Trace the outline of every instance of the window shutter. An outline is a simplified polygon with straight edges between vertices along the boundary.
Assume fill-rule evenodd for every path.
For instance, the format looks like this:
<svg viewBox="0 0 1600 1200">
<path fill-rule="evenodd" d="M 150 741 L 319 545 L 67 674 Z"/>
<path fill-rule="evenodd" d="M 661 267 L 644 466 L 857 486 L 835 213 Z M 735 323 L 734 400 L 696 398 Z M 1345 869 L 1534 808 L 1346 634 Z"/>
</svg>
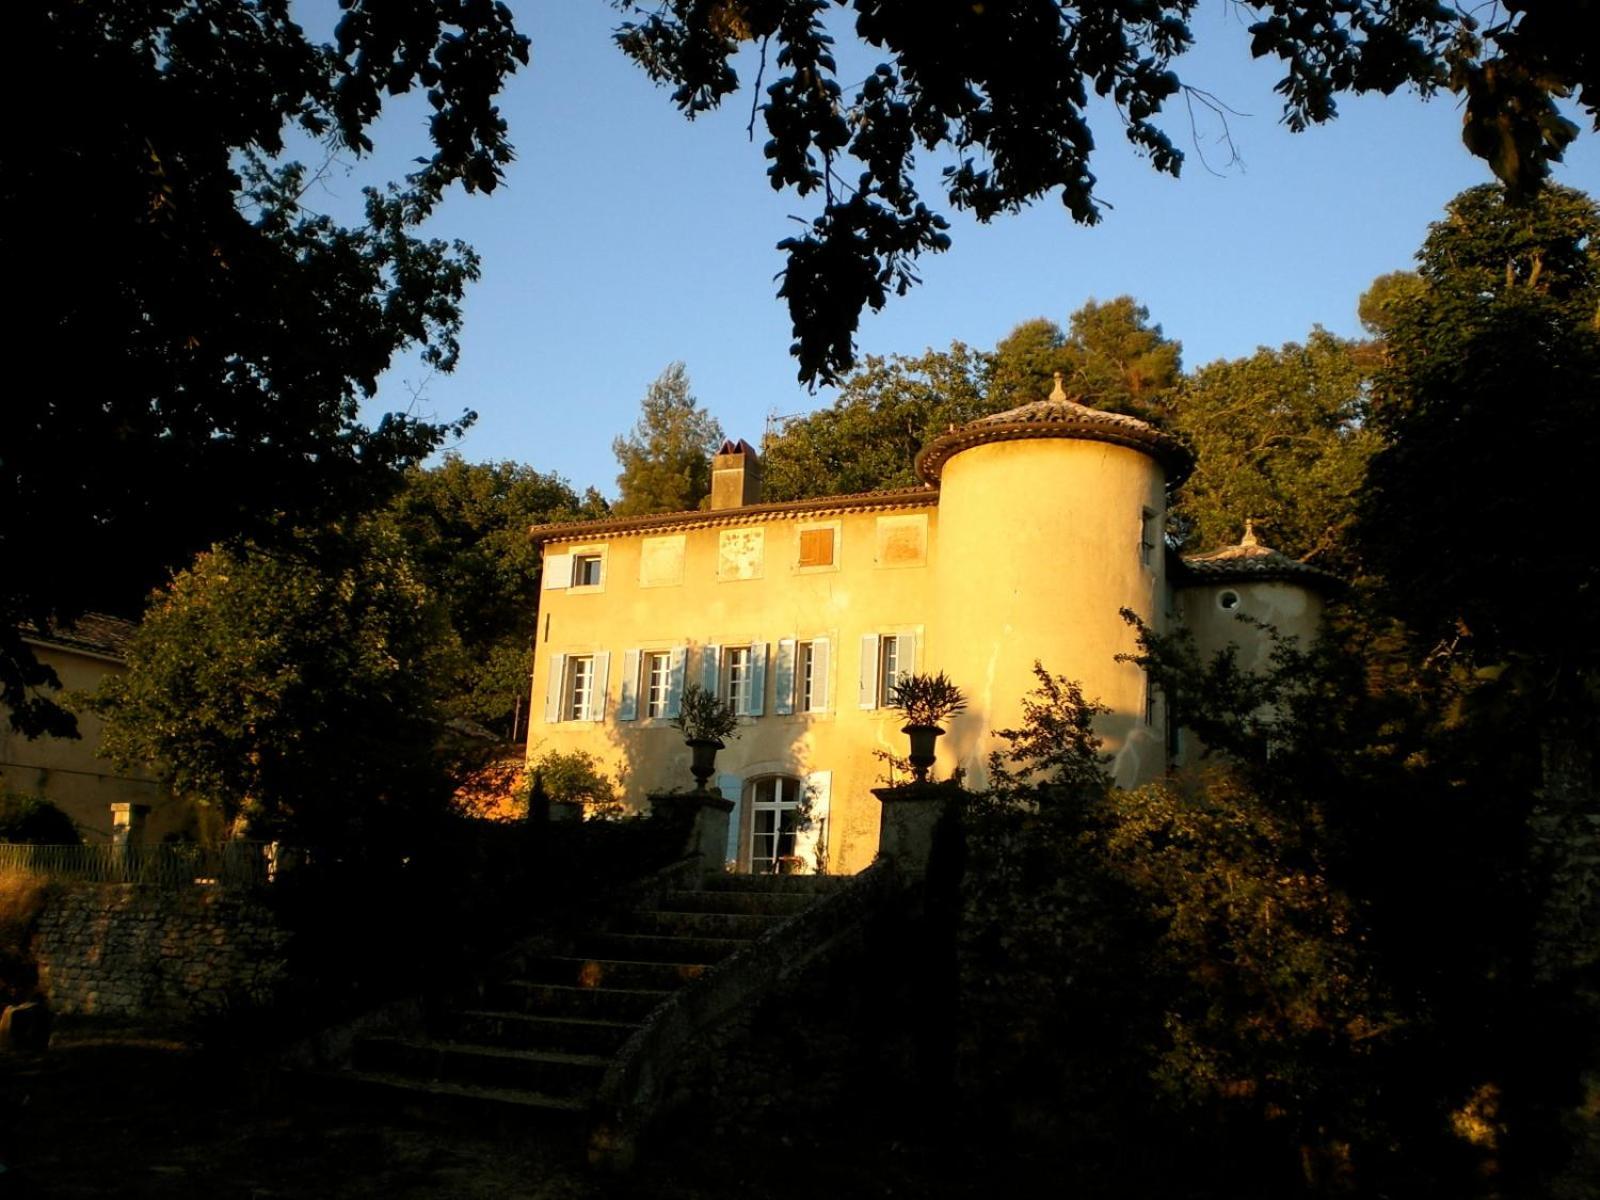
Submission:
<svg viewBox="0 0 1600 1200">
<path fill-rule="evenodd" d="M 604 721 L 607 698 L 608 674 L 610 653 L 606 651 L 595 652 L 593 659 L 593 678 L 587 719 L 593 721 Z"/>
<path fill-rule="evenodd" d="M 725 859 L 736 870 L 740 855 L 740 834 L 742 810 L 742 781 L 739 776 L 731 774 L 719 774 L 717 778 L 717 787 L 723 798 L 732 802 L 735 806 L 729 815 L 728 836 L 726 846 Z"/>
<path fill-rule="evenodd" d="M 896 683 L 903 681 L 918 670 L 918 639 L 915 630 L 902 630 L 895 635 L 897 640 L 897 661 Z"/>
<path fill-rule="evenodd" d="M 670 719 L 679 717 L 681 710 L 681 701 L 685 680 L 686 648 L 681 646 L 672 648 L 670 655 L 670 681 L 665 716 Z"/>
<path fill-rule="evenodd" d="M 879 702 L 878 692 L 879 654 L 879 636 L 875 634 L 862 635 L 859 679 L 858 684 L 858 704 L 861 709 L 877 709 Z"/>
<path fill-rule="evenodd" d="M 557 653 L 550 656 L 549 660 L 545 714 L 546 725 L 560 722 L 565 678 L 565 654 Z"/>
<path fill-rule="evenodd" d="M 617 719 L 621 721 L 631 721 L 637 719 L 640 676 L 641 651 L 637 649 L 629 649 L 624 655 L 621 689 Z"/>
<path fill-rule="evenodd" d="M 830 644 L 827 638 L 817 638 L 812 641 L 812 700 L 810 712 L 825 712 L 829 710 L 830 696 Z"/>
<path fill-rule="evenodd" d="M 767 666 L 768 644 L 763 642 L 751 643 L 750 652 L 750 682 L 746 691 L 747 711 L 744 715 L 755 717 L 763 715 Z"/>
<path fill-rule="evenodd" d="M 788 715 L 795 711 L 796 675 L 796 639 L 780 639 L 775 666 L 774 711 L 775 715 Z"/>
<path fill-rule="evenodd" d="M 553 590 L 569 588 L 571 582 L 572 558 L 571 554 L 546 555 L 543 563 L 542 584 L 544 590 Z"/>
<path fill-rule="evenodd" d="M 831 798 L 831 771 L 818 771 L 807 774 L 803 781 L 802 804 L 808 808 L 807 820 L 796 833 L 795 852 L 816 873 L 823 874 L 826 863 L 828 821 Z"/>
<path fill-rule="evenodd" d="M 719 687 L 721 674 L 721 646 L 716 644 L 708 644 L 702 649 L 701 666 L 701 687 L 713 695 L 720 695 Z"/>
</svg>

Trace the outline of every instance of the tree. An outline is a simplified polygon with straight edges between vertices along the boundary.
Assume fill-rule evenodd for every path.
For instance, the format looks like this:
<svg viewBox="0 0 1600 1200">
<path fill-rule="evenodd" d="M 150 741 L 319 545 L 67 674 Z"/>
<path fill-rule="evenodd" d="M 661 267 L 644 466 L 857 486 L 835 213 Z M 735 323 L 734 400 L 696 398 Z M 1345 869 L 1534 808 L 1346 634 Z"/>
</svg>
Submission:
<svg viewBox="0 0 1600 1200">
<path fill-rule="evenodd" d="M 581 499 L 561 477 L 511 462 L 472 464 L 451 452 L 438 467 L 411 469 L 390 510 L 413 562 L 445 606 L 462 651 L 460 673 L 450 682 L 442 702 L 448 714 L 471 719 L 514 739 L 519 711 L 525 711 L 538 609 L 540 552 L 527 536 L 529 527 L 539 523 L 600 517 L 610 510 L 593 488 Z"/>
<path fill-rule="evenodd" d="M 1091 299 L 1070 316 L 1067 333 L 1044 318 L 1022 323 L 995 347 L 990 397 L 1003 408 L 1045 398 L 1053 390 L 1053 374 L 1062 373 L 1064 389 L 1094 407 L 1165 424 L 1169 414 L 1172 395 L 1181 377 L 1181 344 L 1164 338 L 1160 325 L 1150 323 L 1148 309 L 1126 294 L 1102 304 Z"/>
<path fill-rule="evenodd" d="M 1373 381 L 1372 422 L 1387 444 L 1372 462 L 1361 530 L 1362 549 L 1370 566 L 1383 576 L 1389 602 L 1426 643 L 1457 645 L 1485 664 L 1531 653 L 1552 669 L 1589 671 L 1600 665 L 1592 632 L 1600 612 L 1600 566 L 1575 528 L 1589 505 L 1585 466 L 1600 449 L 1592 403 L 1600 379 L 1600 208 L 1583 193 L 1551 186 L 1533 202 L 1519 202 L 1495 186 L 1462 192 L 1432 228 L 1418 257 L 1422 287 L 1389 311 L 1384 364 Z"/>
<path fill-rule="evenodd" d="M 292 20 L 285 0 L 30 0 L 12 15 L 15 44 L 27 47 L 6 77 L 12 109 L 29 113 L 0 151 L 0 247 L 14 291 L 29 298 L 10 319 L 12 345 L 55 375 L 10 396 L 0 479 L 0 554 L 10 566 L 0 587 L 0 695 L 21 727 L 35 733 L 57 716 L 38 690 L 54 682 L 14 635 L 19 621 L 61 625 L 89 607 L 129 613 L 165 573 L 220 537 L 312 524 L 387 495 L 399 474 L 458 427 L 391 414 L 369 428 L 357 411 L 397 353 L 414 345 L 440 371 L 456 362 L 460 299 L 478 264 L 468 248 L 415 236 L 451 185 L 491 192 L 512 153 L 492 97 L 528 52 L 503 5 L 422 0 L 350 0 L 330 46 L 317 44 Z M 425 89 L 433 151 L 401 185 L 367 192 L 364 217 L 348 227 L 304 207 L 316 173 L 284 160 L 291 136 L 323 141 L 327 153 L 366 154 L 385 97 Z"/>
<path fill-rule="evenodd" d="M 629 435 L 615 439 L 612 446 L 622 470 L 617 479 L 621 495 L 613 510 L 617 516 L 692 510 L 710 495 L 710 460 L 724 436 L 719 423 L 705 410 L 697 405 L 684 364 L 678 361 L 668 366 L 650 385 L 642 401 L 640 418 Z"/>
<path fill-rule="evenodd" d="M 1275 549 L 1347 575 L 1356 568 L 1348 537 L 1357 513 L 1368 462 L 1381 441 L 1366 419 L 1368 369 L 1363 365 L 1363 346 L 1315 329 L 1304 344 L 1288 343 L 1278 349 L 1261 348 L 1249 358 L 1207 364 L 1185 380 L 1174 407 L 1172 427 L 1196 450 L 1197 467 L 1178 494 L 1173 509 L 1174 524 L 1186 543 L 1198 549 L 1237 542 L 1245 518 L 1253 518 Z"/>
<path fill-rule="evenodd" d="M 718 106 L 742 84 L 733 61 L 745 46 L 760 47 L 756 91 L 762 91 L 770 58 L 777 71 L 758 106 L 767 128 L 768 175 L 774 188 L 820 199 L 820 210 L 803 233 L 778 243 L 788 258 L 778 293 L 789 305 L 801 380 L 833 383 L 852 366 L 860 313 L 915 285 L 918 257 L 948 248 L 947 221 L 922 201 L 917 176 L 919 150 L 950 162 L 941 175 L 946 203 L 986 221 L 1056 192 L 1075 221 L 1097 222 L 1090 93 L 1113 102 L 1125 136 L 1162 172 L 1176 175 L 1184 158 L 1159 121 L 1174 98 L 1219 108 L 1215 98 L 1184 83 L 1175 67 L 1194 41 L 1188 23 L 1194 0 L 1084 4 L 1054 0 L 941 7 L 936 11 L 878 0 L 669 0 L 659 4 L 612 0 L 629 17 L 615 34 L 622 49 L 654 79 L 671 87 L 673 102 L 690 118 Z M 1249 0 L 1251 53 L 1283 62 L 1284 120 L 1294 131 L 1332 119 L 1339 94 L 1452 91 L 1464 100 L 1464 142 L 1506 183 L 1521 193 L 1538 187 L 1578 131 L 1556 106 L 1575 90 L 1579 106 L 1600 124 L 1600 71 L 1592 54 L 1595 18 L 1587 7 L 1512 3 L 1485 28 L 1471 12 L 1428 0 L 1401 5 L 1375 0 Z M 828 12 L 853 8 L 855 38 L 880 62 L 848 98 L 838 79 Z"/>
<path fill-rule="evenodd" d="M 870 358 L 844 381 L 834 405 L 788 423 L 764 444 L 763 478 L 767 497 L 777 501 L 918 485 L 913 461 L 924 444 L 951 426 L 965 423 L 1000 408 L 987 398 L 988 359 L 984 354 L 956 341 L 948 351 L 928 351 L 917 357 Z"/>
<path fill-rule="evenodd" d="M 416 833 L 417 822 L 441 811 L 451 791 L 438 747 L 442 729 L 437 682 L 452 677 L 456 648 L 444 607 L 429 591 L 394 531 L 379 520 L 281 539 L 273 546 L 212 547 L 156 594 L 129 647 L 127 673 L 108 677 L 96 701 L 106 720 L 103 747 L 123 764 L 152 762 L 175 791 L 217 808 L 236 829 L 306 845 L 393 845 Z"/>
</svg>

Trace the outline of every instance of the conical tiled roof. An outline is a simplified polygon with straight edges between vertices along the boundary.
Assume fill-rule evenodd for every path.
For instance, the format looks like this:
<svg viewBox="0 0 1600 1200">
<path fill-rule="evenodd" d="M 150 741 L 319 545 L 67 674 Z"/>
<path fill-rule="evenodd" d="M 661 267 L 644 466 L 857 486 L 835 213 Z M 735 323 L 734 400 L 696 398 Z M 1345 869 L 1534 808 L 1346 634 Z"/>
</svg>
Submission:
<svg viewBox="0 0 1600 1200">
<path fill-rule="evenodd" d="M 1133 416 L 1094 409 L 1066 396 L 1059 373 L 1051 397 L 977 419 L 939 436 L 923 448 L 915 461 L 919 477 L 929 483 L 938 483 L 944 464 L 958 452 L 988 442 L 1042 438 L 1060 438 L 1108 442 L 1141 451 L 1158 460 L 1166 469 L 1169 488 L 1184 480 L 1193 468 L 1193 457 L 1189 449 L 1172 436 Z"/>
<path fill-rule="evenodd" d="M 1247 521 L 1244 535 L 1239 544 L 1200 554 L 1183 556 L 1182 563 L 1191 582 L 1204 583 L 1290 581 L 1324 590 L 1335 590 L 1345 586 L 1345 581 L 1332 573 L 1299 561 L 1261 543 L 1254 532 L 1253 521 Z"/>
</svg>

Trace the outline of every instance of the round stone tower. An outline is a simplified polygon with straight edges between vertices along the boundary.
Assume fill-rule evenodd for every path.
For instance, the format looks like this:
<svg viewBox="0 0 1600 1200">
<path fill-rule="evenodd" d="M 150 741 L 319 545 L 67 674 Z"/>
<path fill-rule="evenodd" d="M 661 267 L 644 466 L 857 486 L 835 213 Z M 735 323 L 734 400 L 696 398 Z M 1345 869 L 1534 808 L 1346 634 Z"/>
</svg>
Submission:
<svg viewBox="0 0 1600 1200">
<path fill-rule="evenodd" d="M 940 750 L 944 769 L 962 766 L 976 787 L 986 782 L 985 758 L 998 741 L 989 732 L 1019 725 L 1022 699 L 1036 687 L 1032 664 L 1081 682 L 1085 695 L 1111 709 L 1096 722 L 1118 782 L 1128 787 L 1157 776 L 1165 766 L 1163 715 L 1139 668 L 1115 659 L 1136 649 L 1134 633 L 1119 613 L 1129 608 L 1154 628 L 1165 629 L 1168 590 L 1163 536 L 1167 493 L 1193 466 L 1181 443 L 1137 418 L 1095 410 L 1066 397 L 1059 376 L 1050 398 L 971 422 L 929 442 L 917 459 L 920 477 L 940 487 L 932 626 L 925 659 L 931 670 L 945 670 L 969 697 L 969 710 L 954 723 Z"/>
<path fill-rule="evenodd" d="M 1206 659 L 1231 644 L 1237 647 L 1239 664 L 1255 671 L 1267 666 L 1274 640 L 1261 626 L 1269 626 L 1278 636 L 1296 638 L 1304 649 L 1320 631 L 1325 597 L 1345 586 L 1337 576 L 1292 558 L 1260 542 L 1249 519 L 1239 544 L 1183 558 L 1181 577 L 1175 580 L 1178 616 L 1194 636 L 1197 650 Z"/>
</svg>

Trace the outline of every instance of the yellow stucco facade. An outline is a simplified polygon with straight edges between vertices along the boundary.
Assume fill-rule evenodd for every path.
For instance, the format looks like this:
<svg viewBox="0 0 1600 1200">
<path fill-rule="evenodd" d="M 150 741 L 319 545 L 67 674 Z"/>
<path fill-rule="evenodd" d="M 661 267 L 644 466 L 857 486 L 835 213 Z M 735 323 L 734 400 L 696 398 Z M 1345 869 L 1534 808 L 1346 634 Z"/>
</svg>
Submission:
<svg viewBox="0 0 1600 1200">
<path fill-rule="evenodd" d="M 73 703 L 80 737 L 73 739 L 45 737 L 29 739 L 11 730 L 6 710 L 0 707 L 0 788 L 43 797 L 67 813 L 86 842 L 111 842 L 117 822 L 131 822 L 139 840 L 157 841 L 180 826 L 182 813 L 151 771 L 121 768 L 98 753 L 103 721 L 83 705 Z M 126 669 L 114 648 L 85 636 L 25 638 L 38 659 L 56 672 L 68 701 L 93 694 L 107 674 Z M 81 623 L 84 629 L 102 630 L 110 625 L 132 627 L 113 618 L 95 616 Z"/>
<path fill-rule="evenodd" d="M 1189 467 L 1186 450 L 1138 420 L 1084 407 L 1057 396 L 953 430 L 922 452 L 922 488 L 782 504 L 760 504 L 747 483 L 759 466 L 747 445 L 727 446 L 714 465 L 722 485 L 709 511 L 543 527 L 544 578 L 535 656 L 528 758 L 584 750 L 618 779 L 630 806 L 642 806 L 650 792 L 691 787 L 688 750 L 669 718 L 684 684 L 696 681 L 737 702 L 741 731 L 718 755 L 716 786 L 737 805 L 727 855 L 739 870 L 770 869 L 777 853 L 793 853 L 807 869 L 858 872 L 876 854 L 880 805 L 870 791 L 890 778 L 883 754 L 906 755 L 902 717 L 888 705 L 888 690 L 899 673 L 945 671 L 967 695 L 968 710 L 946 722 L 935 772 L 944 777 L 959 769 L 981 787 L 994 730 L 1018 725 L 1035 664 L 1082 682 L 1085 693 L 1111 709 L 1098 723 L 1118 783 L 1131 787 L 1167 769 L 1165 714 L 1138 667 L 1117 659 L 1136 648 L 1123 608 L 1163 630 L 1179 602 L 1161 537 L 1168 491 Z"/>
</svg>

